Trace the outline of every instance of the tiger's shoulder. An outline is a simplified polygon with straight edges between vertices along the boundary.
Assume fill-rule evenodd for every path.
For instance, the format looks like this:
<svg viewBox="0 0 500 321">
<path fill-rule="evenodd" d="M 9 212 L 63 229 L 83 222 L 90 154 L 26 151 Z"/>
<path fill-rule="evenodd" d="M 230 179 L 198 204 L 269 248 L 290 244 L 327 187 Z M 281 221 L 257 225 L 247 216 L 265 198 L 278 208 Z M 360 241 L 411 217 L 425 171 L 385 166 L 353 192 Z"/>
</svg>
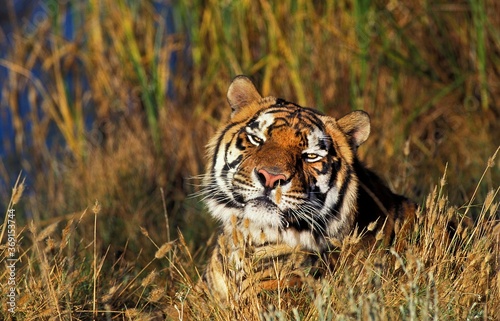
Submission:
<svg viewBox="0 0 500 321">
<path fill-rule="evenodd" d="M 376 241 L 382 241 L 382 245 L 389 246 L 394 240 L 395 236 L 399 233 L 400 237 L 404 236 L 416 222 L 417 205 L 411 200 L 404 196 L 392 192 L 388 186 L 371 170 L 365 167 L 358 161 L 355 168 L 359 186 L 357 199 L 358 209 L 358 214 L 356 224 L 359 231 L 364 231 L 364 243 L 368 245 Z"/>
</svg>

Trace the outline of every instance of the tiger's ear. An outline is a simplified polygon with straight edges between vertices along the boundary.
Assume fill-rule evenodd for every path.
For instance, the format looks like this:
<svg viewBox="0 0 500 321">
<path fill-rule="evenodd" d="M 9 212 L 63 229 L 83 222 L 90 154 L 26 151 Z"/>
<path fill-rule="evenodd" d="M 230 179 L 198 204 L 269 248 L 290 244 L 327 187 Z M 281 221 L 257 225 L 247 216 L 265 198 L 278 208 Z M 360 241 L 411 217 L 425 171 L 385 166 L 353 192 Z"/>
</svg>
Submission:
<svg viewBox="0 0 500 321">
<path fill-rule="evenodd" d="M 241 108 L 254 102 L 262 98 L 258 92 L 255 86 L 249 78 L 240 74 L 239 76 L 235 77 L 229 87 L 227 94 L 227 98 L 233 112 L 233 114 Z"/>
<path fill-rule="evenodd" d="M 366 112 L 357 110 L 359 111 L 354 111 L 337 120 L 337 123 L 340 129 L 346 134 L 352 138 L 352 142 L 355 144 L 356 148 L 366 141 L 370 133 L 370 117 Z"/>
</svg>

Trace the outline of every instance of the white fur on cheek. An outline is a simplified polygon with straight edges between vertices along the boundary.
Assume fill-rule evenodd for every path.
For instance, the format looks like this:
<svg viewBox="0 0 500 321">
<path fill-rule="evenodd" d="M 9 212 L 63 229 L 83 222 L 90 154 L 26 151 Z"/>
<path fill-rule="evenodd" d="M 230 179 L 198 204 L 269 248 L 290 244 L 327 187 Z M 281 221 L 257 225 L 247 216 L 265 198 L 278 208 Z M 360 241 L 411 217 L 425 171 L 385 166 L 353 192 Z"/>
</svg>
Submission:
<svg viewBox="0 0 500 321">
<path fill-rule="evenodd" d="M 340 240 L 347 235 L 352 226 L 351 227 L 355 214 L 355 206 L 357 194 L 357 185 L 353 179 L 350 186 L 347 190 L 345 195 L 344 195 L 342 204 L 339 210 L 338 219 L 331 221 L 328 227 L 328 234 L 336 237 Z M 338 197 L 338 191 L 337 193 L 337 199 Z"/>
<path fill-rule="evenodd" d="M 323 210 L 321 211 L 321 215 L 327 215 L 331 209 L 332 208 L 337 204 L 339 197 L 339 193 L 338 188 L 334 185 L 327 193 Z M 336 213 L 340 215 L 339 219 L 332 219 L 332 222 L 330 222 L 329 229 L 328 231 L 330 235 L 335 235 L 338 230 L 343 223 L 343 219 L 342 215 L 339 214 L 341 213 Z"/>
<path fill-rule="evenodd" d="M 218 144 L 217 156 L 214 161 L 213 170 L 211 173 L 211 178 L 208 179 L 210 185 L 214 185 L 213 192 L 216 196 L 211 195 L 207 197 L 206 204 L 212 216 L 224 224 L 228 223 L 233 215 L 241 216 L 242 212 L 242 209 L 229 208 L 223 203 L 217 201 L 210 196 L 227 199 L 229 201 L 235 201 L 231 191 L 232 187 L 232 179 L 237 168 L 233 168 L 225 169 L 226 165 L 226 161 L 230 163 L 236 160 L 241 155 L 234 146 L 236 139 L 231 139 L 231 145 L 228 146 L 223 143 Z M 235 132 L 227 133 L 229 135 L 237 135 Z M 218 193 L 215 193 L 215 185 L 216 189 Z"/>
<path fill-rule="evenodd" d="M 208 208 L 211 214 L 214 218 L 218 220 L 224 225 L 230 224 L 230 220 L 232 216 L 235 216 L 240 217 L 244 214 L 242 209 L 234 208 L 229 208 L 224 205 L 219 203 L 212 199 L 208 199 L 206 202 Z"/>
</svg>

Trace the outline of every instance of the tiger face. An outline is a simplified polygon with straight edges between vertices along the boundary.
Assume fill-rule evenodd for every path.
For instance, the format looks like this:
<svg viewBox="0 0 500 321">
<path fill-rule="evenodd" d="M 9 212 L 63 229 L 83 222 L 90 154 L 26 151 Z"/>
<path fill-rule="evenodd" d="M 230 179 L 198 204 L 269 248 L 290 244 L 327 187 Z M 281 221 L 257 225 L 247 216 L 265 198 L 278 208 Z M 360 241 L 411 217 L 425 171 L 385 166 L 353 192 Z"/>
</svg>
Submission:
<svg viewBox="0 0 500 321">
<path fill-rule="evenodd" d="M 209 144 L 209 152 L 212 156 L 208 164 L 205 182 L 206 203 L 212 215 L 222 222 L 226 231 L 233 229 L 235 223 L 244 227 L 253 244 L 278 243 L 283 242 L 293 247 L 298 246 L 307 250 L 322 251 L 327 246 L 328 238 L 343 239 L 353 229 L 356 197 L 358 185 L 353 166 L 357 147 L 367 139 L 370 131 L 369 117 L 362 111 L 353 112 L 338 120 L 311 109 L 271 97 L 262 98 L 248 78 L 240 76 L 233 81 L 228 92 L 228 100 L 233 110 L 230 122 L 221 128 Z"/>
</svg>

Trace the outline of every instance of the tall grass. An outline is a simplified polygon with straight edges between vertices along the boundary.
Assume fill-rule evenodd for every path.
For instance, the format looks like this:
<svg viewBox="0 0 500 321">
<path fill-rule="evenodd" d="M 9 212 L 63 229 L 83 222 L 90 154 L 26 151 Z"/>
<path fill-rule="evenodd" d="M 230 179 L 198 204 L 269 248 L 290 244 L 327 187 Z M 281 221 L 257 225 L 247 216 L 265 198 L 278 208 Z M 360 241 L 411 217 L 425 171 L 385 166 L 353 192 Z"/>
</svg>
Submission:
<svg viewBox="0 0 500 321">
<path fill-rule="evenodd" d="M 350 237 L 343 245 L 334 270 L 322 280 L 300 289 L 279 291 L 252 297 L 244 302 L 232 302 L 231 310 L 220 306 L 195 282 L 199 275 L 192 253 L 181 232 L 175 241 L 166 241 L 166 237 L 154 240 L 146 229 L 142 229 L 144 249 L 152 249 L 155 253 L 143 262 L 138 253 L 131 257 L 126 254 L 113 258 L 109 250 L 99 253 L 95 244 L 100 243 L 96 234 L 97 217 L 104 214 L 97 203 L 92 214 L 85 210 L 74 218 L 59 221 L 41 230 L 31 223 L 28 231 L 24 231 L 19 255 L 17 317 L 26 320 L 78 318 L 83 320 L 124 318 L 152 320 L 232 320 L 236 319 L 263 320 L 405 320 L 474 319 L 495 320 L 500 316 L 497 308 L 500 303 L 500 282 L 499 267 L 500 233 L 497 215 L 500 204 L 496 200 L 500 189 L 490 192 L 484 201 L 474 226 L 459 225 L 452 239 L 445 236 L 448 223 L 453 217 L 461 218 L 464 211 L 450 205 L 446 194 L 446 178 L 443 177 L 426 199 L 412 232 L 397 236 L 392 249 L 377 246 L 359 251 L 359 236 Z M 81 237 L 79 231 L 88 224 L 94 227 L 94 236 Z M 154 268 L 160 262 L 169 263 L 161 269 Z M 21 192 L 17 186 L 14 192 L 18 201 Z M 9 314 L 3 309 L 3 318 L 10 318 Z M 6 283 L 2 283 L 1 290 L 6 292 Z M 489 166 L 497 161 L 491 157 Z M 112 262 L 110 269 L 102 268 Z"/>
<path fill-rule="evenodd" d="M 11 187 L 22 168 L 27 192 L 17 203 L 18 245 L 17 319 L 158 319 L 233 319 L 232 312 L 217 306 L 196 288 L 195 283 L 213 245 L 217 228 L 195 196 L 198 175 L 204 171 L 204 146 L 216 127 L 231 113 L 224 96 L 232 76 L 243 73 L 253 78 L 263 95 L 276 95 L 338 117 L 355 108 L 371 113 L 372 135 L 359 151 L 364 162 L 383 176 L 395 191 L 411 196 L 422 208 L 416 231 L 401 242 L 409 245 L 403 253 L 375 248 L 369 252 L 350 253 L 346 247 L 337 270 L 320 284 L 304 292 L 271 294 L 265 303 L 256 297 L 249 310 L 234 312 L 243 318 L 307 320 L 398 319 L 498 319 L 496 307 L 500 305 L 498 270 L 498 189 L 500 177 L 499 157 L 491 158 L 500 144 L 499 76 L 500 22 L 497 1 L 470 1 L 461 3 L 336 1 L 316 2 L 302 0 L 278 1 L 179 1 L 172 4 L 171 16 L 155 10 L 156 2 L 90 1 L 47 2 L 47 16 L 29 27 L 20 19 L 0 63 L 7 76 L 2 83 L 1 118 L 8 108 L 17 137 L 7 156 L 0 160 L 0 176 Z M 438 237 L 448 216 L 473 218 L 475 226 L 457 232 L 450 245 Z M 65 32 L 66 12 L 72 12 L 73 34 Z M 9 203 L 10 191 L 1 190 L 0 205 Z M 0 270 L 1 292 L 5 293 L 6 269 Z M 446 185 L 435 184 L 446 170 Z M 12 317 L 2 307 L 0 317 Z M 101 207 L 93 211 L 97 199 Z"/>
<path fill-rule="evenodd" d="M 483 109 L 487 109 L 489 105 L 487 82 L 487 75 L 486 71 L 487 67 L 486 52 L 486 36 L 485 32 L 486 26 L 485 26 L 487 18 L 484 4 L 482 1 L 470 0 L 470 6 L 472 11 L 473 23 L 475 32 L 477 61 L 477 68 L 479 79 L 481 100 Z"/>
</svg>

